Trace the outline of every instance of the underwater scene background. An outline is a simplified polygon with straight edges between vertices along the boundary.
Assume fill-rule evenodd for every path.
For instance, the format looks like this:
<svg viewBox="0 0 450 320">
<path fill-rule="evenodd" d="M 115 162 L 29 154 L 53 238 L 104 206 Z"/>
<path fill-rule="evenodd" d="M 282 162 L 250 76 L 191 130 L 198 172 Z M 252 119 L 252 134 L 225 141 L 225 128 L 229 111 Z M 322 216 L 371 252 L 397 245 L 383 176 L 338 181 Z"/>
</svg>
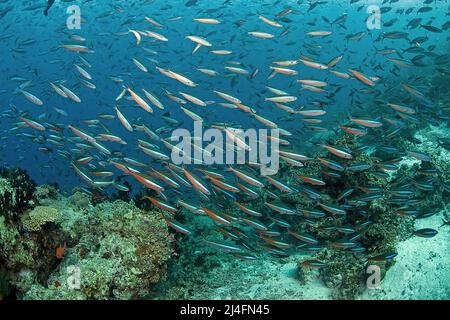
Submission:
<svg viewBox="0 0 450 320">
<path fill-rule="evenodd" d="M 0 0 L 1 79 L 0 261 L 0 299 L 450 299 L 449 201 L 450 195 L 450 41 L 450 3 L 446 0 L 352 0 L 244 1 L 240 0 L 46 1 Z M 208 138 L 195 130 L 196 124 L 213 135 Z M 236 156 L 233 162 L 225 162 L 224 154 Z M 244 154 L 244 163 L 237 163 L 238 155 Z"/>
</svg>

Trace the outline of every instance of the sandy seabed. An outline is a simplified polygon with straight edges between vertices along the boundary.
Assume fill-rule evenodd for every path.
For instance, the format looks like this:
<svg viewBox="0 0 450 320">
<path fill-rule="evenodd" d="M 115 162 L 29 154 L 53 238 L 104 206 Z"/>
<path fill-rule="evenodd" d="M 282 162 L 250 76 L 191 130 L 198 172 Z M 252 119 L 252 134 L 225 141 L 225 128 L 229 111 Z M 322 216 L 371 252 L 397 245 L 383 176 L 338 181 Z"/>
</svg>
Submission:
<svg viewBox="0 0 450 320">
<path fill-rule="evenodd" d="M 415 229 L 434 228 L 440 232 L 433 238 L 422 238 L 414 236 L 398 243 L 395 263 L 387 272 L 378 289 L 367 289 L 355 299 L 376 300 L 399 300 L 450 299 L 450 226 L 443 224 L 444 210 L 431 217 L 415 221 Z M 305 284 L 299 283 L 297 263 L 303 255 L 293 255 L 284 259 L 277 259 L 269 258 L 260 260 L 256 263 L 236 262 L 236 264 L 224 264 L 220 267 L 214 269 L 206 276 L 214 278 L 220 285 L 214 286 L 191 298 L 196 299 L 252 299 L 323 300 L 331 299 L 332 289 L 325 286 L 318 276 L 318 271 L 314 270 L 307 275 Z M 244 270 L 242 264 L 246 264 Z"/>
<path fill-rule="evenodd" d="M 395 265 L 389 269 L 381 284 L 379 289 L 365 291 L 360 298 L 363 299 L 389 299 L 393 300 L 416 299 L 450 299 L 450 227 L 447 225 L 442 226 L 443 222 L 443 210 L 440 213 L 428 218 L 421 220 L 416 220 L 415 225 L 416 229 L 427 228 L 434 228 L 439 232 L 435 237 L 427 239 L 413 236 L 405 241 L 399 242 L 397 249 L 398 254 Z"/>
</svg>

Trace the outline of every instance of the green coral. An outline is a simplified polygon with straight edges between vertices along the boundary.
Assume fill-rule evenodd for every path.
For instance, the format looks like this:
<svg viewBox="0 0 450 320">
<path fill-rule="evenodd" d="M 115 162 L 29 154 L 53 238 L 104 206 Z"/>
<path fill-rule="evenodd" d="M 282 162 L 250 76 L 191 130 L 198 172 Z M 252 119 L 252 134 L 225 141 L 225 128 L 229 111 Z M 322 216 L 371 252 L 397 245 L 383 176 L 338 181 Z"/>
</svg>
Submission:
<svg viewBox="0 0 450 320">
<path fill-rule="evenodd" d="M 337 299 L 352 299 L 363 290 L 363 287 L 365 275 L 366 259 L 364 257 L 341 252 L 341 251 L 330 249 L 325 249 L 317 255 L 318 260 L 326 261 L 326 267 L 320 270 L 320 275 L 325 285 L 330 288 L 333 288 L 332 294 L 332 298 Z"/>
<path fill-rule="evenodd" d="M 37 282 L 37 273 L 33 270 L 25 268 L 24 267 L 21 271 L 14 275 L 14 276 L 11 280 L 11 284 L 15 289 L 18 292 L 26 292 L 31 289 L 32 285 Z"/>
<path fill-rule="evenodd" d="M 55 221 L 58 217 L 59 213 L 57 209 L 51 207 L 45 206 L 37 206 L 30 212 L 22 217 L 22 224 L 28 231 L 32 232 L 36 232 L 41 230 L 41 229 L 46 223 Z"/>
<path fill-rule="evenodd" d="M 71 196 L 70 200 L 71 204 L 77 209 L 84 209 L 88 207 L 91 203 L 91 199 L 90 196 L 83 192 L 77 191 Z"/>
<path fill-rule="evenodd" d="M 35 247 L 33 242 L 31 240 L 23 238 L 16 227 L 7 224 L 4 217 L 0 216 L 0 261 L 5 260 L 4 265 L 9 269 L 17 269 L 21 266 L 33 266 L 34 260 L 30 251 L 31 249 Z"/>
<path fill-rule="evenodd" d="M 52 185 L 44 184 L 45 185 L 41 185 L 37 186 L 35 191 L 33 195 L 37 202 L 42 205 L 49 205 L 47 204 L 52 202 L 50 201 L 57 199 L 58 195 L 58 191 L 56 187 Z"/>
</svg>

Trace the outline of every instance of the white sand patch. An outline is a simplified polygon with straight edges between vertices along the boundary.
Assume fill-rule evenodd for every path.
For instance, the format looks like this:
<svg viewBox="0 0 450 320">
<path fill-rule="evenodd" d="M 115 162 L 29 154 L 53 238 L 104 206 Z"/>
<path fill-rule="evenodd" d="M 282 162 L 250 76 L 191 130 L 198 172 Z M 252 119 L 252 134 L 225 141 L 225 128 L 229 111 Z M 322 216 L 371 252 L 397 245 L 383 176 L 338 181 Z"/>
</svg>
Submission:
<svg viewBox="0 0 450 320">
<path fill-rule="evenodd" d="M 266 298 L 273 299 L 306 300 L 329 299 L 330 297 L 331 290 L 324 285 L 317 277 L 317 275 L 311 275 L 304 286 L 302 285 L 297 278 L 297 263 L 300 257 L 301 256 L 291 256 L 288 262 L 283 263 L 280 261 L 266 260 L 263 267 L 273 275 L 268 279 L 252 285 L 248 290 L 249 294 L 251 291 L 251 299 L 262 299 Z"/>
<path fill-rule="evenodd" d="M 442 226 L 443 210 L 439 213 L 429 218 L 416 220 L 415 225 L 416 230 L 424 228 L 434 228 L 439 232 L 434 238 L 422 238 L 415 236 L 398 243 L 397 248 L 398 255 L 395 259 L 396 263 L 390 268 L 382 281 L 380 289 L 372 290 L 367 290 L 356 299 L 383 300 L 431 299 L 450 299 L 450 245 L 449 238 L 450 226 Z M 283 300 L 330 300 L 332 289 L 326 287 L 319 278 L 317 269 L 307 273 L 305 285 L 299 281 L 297 263 L 305 255 L 297 254 L 287 258 L 277 259 L 269 256 L 263 257 L 256 261 L 236 261 L 232 263 L 225 263 L 221 266 L 212 270 L 208 277 L 214 279 L 214 284 L 208 286 L 190 298 L 197 299 L 260 299 Z"/>
<path fill-rule="evenodd" d="M 360 299 L 385 299 L 389 300 L 434 299 L 450 299 L 450 241 L 449 237 L 450 227 L 446 225 L 441 227 L 442 223 L 443 212 L 428 218 L 417 220 L 415 224 L 416 229 L 429 228 L 434 228 L 439 232 L 435 237 L 427 239 L 414 236 L 398 244 L 397 248 L 398 255 L 395 259 L 396 263 L 388 271 L 385 277 L 382 281 L 380 289 L 368 290 L 361 295 Z"/>
<path fill-rule="evenodd" d="M 308 278 L 306 285 L 302 285 L 298 279 L 297 263 L 302 255 L 293 255 L 288 258 L 278 259 L 269 256 L 265 257 L 261 257 L 258 261 L 241 261 L 231 264 L 224 264 L 220 267 L 215 269 L 207 276 L 213 278 L 221 277 L 221 286 L 214 288 L 205 288 L 204 292 L 200 294 L 196 294 L 193 298 L 200 299 L 260 299 L 283 300 L 307 300 L 330 299 L 331 290 L 327 288 L 318 278 L 315 270 Z"/>
</svg>

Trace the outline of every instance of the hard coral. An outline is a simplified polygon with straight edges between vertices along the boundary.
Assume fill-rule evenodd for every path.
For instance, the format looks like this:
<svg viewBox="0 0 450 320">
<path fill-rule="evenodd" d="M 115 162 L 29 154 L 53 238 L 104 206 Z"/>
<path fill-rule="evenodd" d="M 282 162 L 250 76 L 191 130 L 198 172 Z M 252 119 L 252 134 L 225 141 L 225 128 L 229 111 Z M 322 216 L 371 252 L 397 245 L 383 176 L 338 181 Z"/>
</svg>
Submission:
<svg viewBox="0 0 450 320">
<path fill-rule="evenodd" d="M 59 299 L 63 298 L 72 299 L 125 299 L 142 298 L 149 294 L 152 285 L 158 282 L 166 273 L 166 263 L 172 254 L 172 238 L 160 213 L 153 211 L 148 212 L 138 209 L 134 204 L 120 201 L 102 203 L 90 209 L 89 214 L 78 218 L 77 223 L 63 223 L 63 225 L 77 225 L 77 232 L 79 236 L 78 244 L 68 249 L 59 269 L 50 276 L 46 286 L 35 284 L 23 298 L 27 299 Z M 66 271 L 72 267 L 77 268 L 80 272 L 80 289 L 71 288 L 66 284 L 71 274 Z M 61 284 L 55 289 L 54 283 Z"/>
<path fill-rule="evenodd" d="M 58 229 L 56 225 L 43 231 L 42 227 L 48 222 L 52 222 L 58 217 L 58 210 L 50 207 L 37 207 L 33 210 L 29 210 L 37 203 L 35 196 L 42 194 L 43 187 L 36 192 L 36 185 L 23 170 L 1 168 L 0 174 L 0 264 L 3 268 L 3 272 L 8 276 L 3 278 L 8 280 L 8 286 L 12 299 L 30 287 L 30 279 L 45 279 L 54 267 L 55 260 L 54 253 L 55 248 L 60 241 L 65 241 L 66 235 Z M 45 192 L 50 197 L 51 192 Z M 21 275 L 30 275 L 25 278 Z"/>
<path fill-rule="evenodd" d="M 45 206 L 37 206 L 30 212 L 22 217 L 22 224 L 28 231 L 35 232 L 40 231 L 41 229 L 46 223 L 55 221 L 58 217 L 58 210 L 54 208 Z"/>
<path fill-rule="evenodd" d="M 366 262 L 365 257 L 348 254 L 343 254 L 341 252 L 330 249 L 328 249 L 321 252 L 317 257 L 323 261 L 327 261 L 327 266 L 320 270 L 321 277 L 326 286 L 334 289 L 331 296 L 335 299 L 352 299 L 363 290 Z"/>
<path fill-rule="evenodd" d="M 45 184 L 43 185 L 37 186 L 35 191 L 34 193 L 34 197 L 37 201 L 40 204 L 44 204 L 50 201 L 50 200 L 54 200 L 57 199 L 58 195 L 58 191 L 56 187 L 52 185 Z"/>
<path fill-rule="evenodd" d="M 80 209 L 86 208 L 90 205 L 91 201 L 91 200 L 90 196 L 83 192 L 77 191 L 71 196 L 70 201 L 71 203 L 75 208 Z"/>
</svg>

